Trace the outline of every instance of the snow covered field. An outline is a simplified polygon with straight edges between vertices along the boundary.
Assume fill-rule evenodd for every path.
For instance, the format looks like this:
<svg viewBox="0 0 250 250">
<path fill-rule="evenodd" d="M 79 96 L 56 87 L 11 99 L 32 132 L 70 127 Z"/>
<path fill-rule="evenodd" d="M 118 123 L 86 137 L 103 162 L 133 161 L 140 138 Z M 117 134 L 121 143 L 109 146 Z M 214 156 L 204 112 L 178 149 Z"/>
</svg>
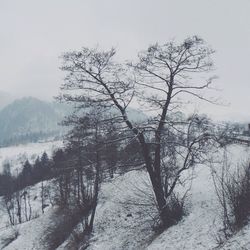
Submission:
<svg viewBox="0 0 250 250">
<path fill-rule="evenodd" d="M 25 161 L 27 159 L 32 162 L 36 159 L 37 156 L 41 156 L 45 151 L 50 156 L 55 149 L 60 147 L 64 144 L 63 143 L 62 141 L 51 141 L 47 142 L 31 143 L 22 145 L 7 147 L 0 148 L 0 173 L 3 169 L 2 168 L 2 164 L 6 162 L 10 163 L 12 167 L 11 170 L 14 175 L 16 173 L 15 172 Z"/>
<path fill-rule="evenodd" d="M 41 199 L 40 194 L 41 190 L 40 188 L 41 184 L 39 183 L 29 189 L 29 194 L 31 198 L 32 213 L 32 217 L 31 221 L 25 222 L 21 224 L 13 226 L 10 225 L 6 211 L 2 201 L 0 198 L 0 249 L 18 250 L 41 249 L 43 248 L 33 248 L 38 245 L 40 239 L 44 233 L 44 229 L 48 227 L 52 221 L 50 216 L 53 211 L 52 206 L 47 207 L 44 214 L 42 214 Z M 12 244 L 7 245 L 6 242 L 14 236 L 17 231 L 19 235 L 16 240 L 13 240 Z M 5 247 L 3 246 L 8 245 Z"/>
<path fill-rule="evenodd" d="M 242 232 L 233 237 L 223 246 L 219 247 L 216 238 L 219 231 L 222 227 L 220 208 L 215 192 L 211 174 L 211 170 L 209 166 L 200 165 L 196 168 L 195 173 L 196 177 L 193 181 L 191 190 L 190 190 L 187 210 L 188 214 L 176 225 L 171 227 L 160 235 L 155 237 L 151 227 L 155 212 L 153 207 L 145 208 L 141 211 L 140 206 L 130 205 L 131 201 L 139 203 L 144 200 L 143 196 L 152 192 L 149 187 L 149 180 L 147 174 L 143 171 L 136 171 L 128 173 L 118 178 L 114 182 L 103 185 L 101 200 L 97 210 L 97 215 L 94 236 L 91 241 L 89 249 L 94 250 L 137 249 L 160 250 L 181 250 L 185 249 L 189 250 L 228 249 L 234 250 L 243 249 L 250 249 L 250 232 L 247 226 Z M 250 148 L 242 146 L 230 146 L 227 150 L 228 158 L 232 165 L 243 163 L 250 159 Z M 223 154 L 222 150 L 217 153 L 218 160 L 221 160 Z M 220 169 L 220 164 L 217 164 L 216 168 Z M 139 190 L 144 190 L 140 194 Z M 131 213 L 133 217 L 128 217 Z"/>
<path fill-rule="evenodd" d="M 161 234 L 157 236 L 152 229 L 153 223 L 153 219 L 156 214 L 155 208 L 152 204 L 152 192 L 149 182 L 148 174 L 144 171 L 132 171 L 120 176 L 116 176 L 111 182 L 107 182 L 102 185 L 99 202 L 96 215 L 93 236 L 87 249 L 94 250 L 118 250 L 123 249 L 140 250 L 144 249 L 153 250 L 201 250 L 224 249 L 230 250 L 250 249 L 250 225 L 246 227 L 222 246 L 218 247 L 217 236 L 222 227 L 220 208 L 216 197 L 211 174 L 211 170 L 209 166 L 201 165 L 196 167 L 195 172 L 196 178 L 193 180 L 187 205 L 187 215 L 176 225 L 171 227 Z M 19 234 L 18 238 L 11 243 L 4 249 L 9 250 L 20 249 L 24 250 L 39 249 L 47 250 L 46 243 L 42 241 L 44 235 L 53 221 L 54 208 L 51 207 L 42 215 L 38 218 L 18 226 Z M 231 146 L 227 149 L 230 162 L 234 165 L 249 160 L 250 152 L 250 148 L 242 146 Z M 59 250 L 65 250 L 69 249 L 66 242 L 56 249 Z M 5 230 L 0 230 L 0 243 L 2 237 L 10 231 Z M 222 150 L 218 152 L 217 157 L 221 158 L 223 154 Z M 39 183 L 33 190 L 34 195 L 39 188 Z M 219 171 L 220 163 L 214 168 Z M 1 218 L 0 223 L 0 228 L 3 226 Z"/>
</svg>

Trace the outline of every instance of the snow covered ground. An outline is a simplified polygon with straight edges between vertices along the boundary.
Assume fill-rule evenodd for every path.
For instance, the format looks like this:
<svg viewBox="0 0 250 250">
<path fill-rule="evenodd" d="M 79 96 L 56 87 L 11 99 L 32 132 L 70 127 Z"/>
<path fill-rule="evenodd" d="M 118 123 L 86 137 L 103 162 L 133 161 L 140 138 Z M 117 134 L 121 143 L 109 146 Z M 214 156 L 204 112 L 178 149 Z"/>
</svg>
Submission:
<svg viewBox="0 0 250 250">
<path fill-rule="evenodd" d="M 0 197 L 0 249 L 3 249 L 8 239 L 12 238 L 17 231 L 19 235 L 15 241 L 14 239 L 12 244 L 4 249 L 35 249 L 31 246 L 35 244 L 36 238 L 39 238 L 38 234 L 42 234 L 42 232 L 45 227 L 45 225 L 49 225 L 50 221 L 48 218 L 48 216 L 53 210 L 50 203 L 45 199 L 45 203 L 49 205 L 46 207 L 44 215 L 42 212 L 41 199 L 41 183 L 36 184 L 36 185 L 29 187 L 25 189 L 30 197 L 30 201 L 32 209 L 31 216 L 31 221 L 22 223 L 23 224 L 11 226 L 8 219 L 7 210 L 5 209 L 4 202 L 2 197 Z M 22 203 L 22 217 L 25 221 L 24 210 L 24 206 Z M 49 181 L 47 181 L 42 184 L 45 186 L 49 185 Z"/>
<path fill-rule="evenodd" d="M 63 145 L 62 141 L 46 141 L 48 142 L 31 143 L 22 145 L 0 148 L 0 172 L 2 171 L 2 167 L 3 163 L 8 162 L 11 164 L 11 170 L 14 175 L 19 169 L 27 158 L 30 162 L 34 162 L 37 157 L 42 155 L 45 151 L 50 156 L 55 149 L 60 147 Z M 22 233 L 24 235 L 30 230 L 34 232 L 34 234 L 38 230 L 40 223 L 35 219 L 30 222 L 27 222 L 21 225 L 14 226 L 10 226 L 8 217 L 7 212 L 3 204 L 3 200 L 0 196 L 0 250 L 5 244 L 17 231 Z M 41 192 L 41 182 L 35 185 L 26 189 L 31 198 L 32 210 L 32 218 L 38 217 L 42 215 L 41 200 L 40 194 Z M 31 234 L 27 234 L 27 240 L 29 242 Z M 12 248 L 15 249 L 34 249 L 32 248 Z M 44 216 L 38 219 L 43 220 Z M 34 224 L 36 227 L 29 227 Z M 44 186 L 48 185 L 44 181 Z M 44 220 L 44 226 L 46 223 Z M 25 229 L 26 227 L 31 229 Z"/>
<path fill-rule="evenodd" d="M 210 166 L 201 165 L 196 167 L 195 174 L 196 178 L 193 181 L 188 203 L 187 210 L 188 214 L 176 225 L 171 227 L 157 237 L 152 230 L 152 219 L 155 215 L 154 207 L 152 206 L 141 210 L 141 207 L 130 203 L 141 203 L 152 191 L 148 185 L 149 181 L 147 174 L 142 171 L 136 171 L 128 173 L 123 176 L 119 177 L 114 181 L 103 186 L 100 202 L 98 206 L 94 235 L 90 243 L 89 249 L 94 250 L 128 249 L 169 250 L 181 250 L 186 249 L 190 250 L 227 249 L 250 249 L 250 230 L 246 228 L 227 242 L 224 246 L 218 247 L 217 236 L 222 227 L 220 207 L 215 193 Z M 245 162 L 250 159 L 250 148 L 242 146 L 230 146 L 227 150 L 228 159 L 233 165 Z M 218 160 L 221 160 L 223 154 L 222 150 L 217 153 Z M 215 168 L 221 168 L 219 162 Z"/>
<path fill-rule="evenodd" d="M 142 249 L 155 250 L 180 250 L 184 249 L 189 250 L 200 250 L 225 249 L 230 250 L 250 249 L 250 225 L 246 227 L 234 236 L 222 246 L 218 246 L 216 238 L 222 227 L 220 208 L 216 197 L 211 174 L 211 170 L 209 166 L 201 165 L 196 167 L 195 174 L 196 178 L 192 182 L 187 209 L 187 215 L 176 225 L 171 227 L 161 234 L 156 236 L 152 229 L 153 223 L 156 212 L 152 202 L 152 192 L 149 182 L 148 174 L 144 171 L 132 171 L 120 176 L 116 176 L 111 182 L 107 182 L 102 185 L 99 202 L 97 209 L 94 230 L 88 249 L 93 250 L 117 250 L 124 249 L 138 250 Z M 54 218 L 54 208 L 49 208 L 45 214 L 36 219 L 18 226 L 19 236 L 4 249 L 12 250 L 17 249 L 24 249 L 28 250 L 35 249 L 48 249 L 43 241 L 46 230 L 51 224 Z M 232 165 L 247 161 L 250 157 L 250 148 L 242 146 L 230 146 L 228 149 L 228 155 Z M 11 230 L 12 236 L 14 232 L 11 228 L 6 230 L 0 230 L 0 240 Z M 66 244 L 62 244 L 57 250 L 65 250 L 69 249 Z M 219 151 L 217 157 L 222 157 L 223 152 Z M 215 169 L 219 171 L 220 163 L 218 163 Z M 2 223 L 1 219 L 0 228 Z"/>
<path fill-rule="evenodd" d="M 28 158 L 32 163 L 36 158 L 37 156 L 41 156 L 45 151 L 50 156 L 55 149 L 62 146 L 64 142 L 60 141 L 51 141 L 47 142 L 42 142 L 25 144 L 16 146 L 6 147 L 0 148 L 0 172 L 2 171 L 2 167 L 3 163 L 8 162 L 10 163 L 12 167 L 11 170 L 14 175 L 15 171 L 20 168 L 20 167 Z"/>
<path fill-rule="evenodd" d="M 38 218 L 22 224 L 7 228 L 6 230 L 2 230 L 1 234 L 0 249 L 11 250 L 29 250 L 33 249 L 40 250 L 44 249 L 43 246 L 44 242 L 41 242 L 41 238 L 43 237 L 44 233 L 44 231 L 48 226 L 51 222 L 52 218 L 51 217 L 53 210 L 51 209 L 41 217 Z M 6 239 L 13 237 L 13 236 L 17 231 L 18 233 L 17 239 L 14 240 L 9 244 L 5 247 L 4 248 L 4 243 L 6 243 Z"/>
<path fill-rule="evenodd" d="M 99 204 L 97 208 L 95 224 L 94 235 L 91 240 L 89 249 L 93 250 L 110 249 L 143 249 L 152 241 L 154 234 L 152 230 L 153 223 L 152 222 L 152 218 L 156 216 L 157 213 L 152 203 L 152 191 L 150 185 L 148 185 L 149 181 L 148 174 L 144 171 L 133 171 L 119 177 L 110 183 L 104 184 L 101 192 Z"/>
</svg>

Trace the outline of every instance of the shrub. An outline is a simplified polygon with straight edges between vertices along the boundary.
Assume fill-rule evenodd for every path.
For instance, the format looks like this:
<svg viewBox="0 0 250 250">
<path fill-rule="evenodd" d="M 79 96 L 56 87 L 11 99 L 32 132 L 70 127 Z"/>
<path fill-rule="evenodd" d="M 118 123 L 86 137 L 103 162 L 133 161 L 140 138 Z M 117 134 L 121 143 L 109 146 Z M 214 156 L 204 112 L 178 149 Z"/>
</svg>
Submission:
<svg viewBox="0 0 250 250">
<path fill-rule="evenodd" d="M 164 213 L 167 217 L 165 218 L 165 222 L 164 224 L 160 223 L 156 223 L 158 224 L 154 227 L 154 230 L 158 233 L 160 233 L 164 231 L 165 229 L 170 227 L 178 223 L 183 217 L 186 213 L 185 204 L 186 199 L 186 195 L 185 195 L 182 197 L 179 196 L 174 193 L 172 193 L 168 198 Z"/>
<path fill-rule="evenodd" d="M 246 165 L 248 166 L 243 166 L 242 170 L 238 168 L 235 174 L 231 176 L 232 177 L 227 180 L 226 187 L 226 195 L 228 202 L 229 207 L 231 212 L 233 216 L 233 225 L 236 230 L 241 228 L 245 225 L 247 224 L 249 215 L 250 215 L 250 165 Z"/>
<path fill-rule="evenodd" d="M 229 166 L 225 162 L 220 175 L 214 172 L 213 176 L 214 178 L 214 182 L 218 199 L 222 208 L 223 214 L 223 232 L 226 239 L 230 237 L 248 223 L 248 221 L 250 214 L 250 164 L 245 164 L 236 166 L 235 170 L 231 171 Z"/>
</svg>

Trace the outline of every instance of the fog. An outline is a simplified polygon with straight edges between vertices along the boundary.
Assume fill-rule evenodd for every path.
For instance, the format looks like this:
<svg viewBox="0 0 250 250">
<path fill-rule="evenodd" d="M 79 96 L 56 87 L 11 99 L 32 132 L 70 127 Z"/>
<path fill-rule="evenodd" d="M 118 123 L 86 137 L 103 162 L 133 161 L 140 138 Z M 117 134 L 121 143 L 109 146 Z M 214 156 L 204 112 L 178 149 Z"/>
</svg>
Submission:
<svg viewBox="0 0 250 250">
<path fill-rule="evenodd" d="M 206 112 L 216 118 L 224 118 L 234 120 L 250 120 L 249 108 L 250 102 L 248 95 L 250 89 L 249 84 L 250 29 L 250 18 L 249 14 L 250 4 L 248 0 L 235 1 L 221 0 L 179 0 L 174 1 L 166 0 L 129 0 L 125 1 L 117 0 L 98 1 L 94 0 L 55 0 L 51 1 L 47 0 L 40 1 L 28 0 L 0 0 L 0 7 L 0 91 L 4 91 L 16 96 L 25 96 L 30 95 L 47 100 L 58 94 L 60 85 L 63 81 L 63 75 L 59 69 L 61 62 L 59 56 L 65 51 L 78 49 L 84 46 L 92 47 L 98 45 L 103 48 L 109 48 L 113 46 L 118 50 L 118 59 L 133 59 L 140 50 L 155 42 L 163 43 L 172 39 L 180 40 L 192 35 L 198 35 L 205 39 L 216 51 L 214 61 L 216 68 L 214 73 L 220 77 L 215 81 L 215 86 L 223 91 L 215 94 L 221 96 L 223 102 L 231 105 L 223 106 L 204 105 L 196 104 L 202 112 Z"/>
</svg>

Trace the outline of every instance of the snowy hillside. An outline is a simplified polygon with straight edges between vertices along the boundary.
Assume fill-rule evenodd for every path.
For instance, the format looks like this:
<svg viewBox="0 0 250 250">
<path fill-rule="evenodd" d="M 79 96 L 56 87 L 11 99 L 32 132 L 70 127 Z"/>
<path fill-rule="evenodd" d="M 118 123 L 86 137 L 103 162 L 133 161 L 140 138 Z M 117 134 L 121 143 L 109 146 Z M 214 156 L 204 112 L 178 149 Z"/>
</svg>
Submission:
<svg viewBox="0 0 250 250">
<path fill-rule="evenodd" d="M 127 173 L 121 176 L 117 176 L 110 182 L 106 182 L 102 185 L 99 203 L 97 209 L 94 231 L 87 249 L 94 250 L 140 249 L 157 250 L 155 249 L 177 250 L 188 249 L 186 250 L 230 249 L 234 250 L 241 249 L 250 249 L 250 226 L 247 226 L 222 246 L 218 247 L 217 236 L 222 228 L 221 213 L 221 209 L 218 203 L 213 184 L 210 166 L 200 165 L 195 170 L 195 178 L 192 183 L 188 201 L 186 206 L 187 214 L 178 224 L 171 227 L 161 234 L 157 236 L 152 229 L 154 225 L 154 219 L 156 212 L 152 203 L 152 192 L 147 173 L 142 170 L 135 170 Z M 20 235 L 4 249 L 8 250 L 21 249 L 25 250 L 38 249 L 49 249 L 47 240 L 49 232 L 48 228 L 57 228 L 55 224 L 56 208 L 49 207 L 44 214 L 40 214 L 40 217 L 17 227 Z M 250 148 L 241 146 L 231 146 L 227 148 L 230 162 L 234 164 L 248 160 L 250 153 Z M 56 250 L 63 250 L 72 249 L 72 236 L 65 238 L 66 241 Z M 1 238 L 8 233 L 10 234 L 10 229 L 1 230 Z M 40 183 L 33 188 L 33 196 L 38 192 Z M 223 153 L 221 149 L 217 154 L 218 160 L 222 157 Z M 213 169 L 220 170 L 220 163 Z M 0 227 L 4 227 L 2 219 Z"/>
<path fill-rule="evenodd" d="M 153 233 L 151 226 L 153 225 L 152 220 L 155 214 L 153 207 L 141 209 L 141 206 L 129 205 L 131 201 L 140 204 L 150 193 L 147 174 L 143 172 L 131 172 L 119 178 L 110 184 L 106 184 L 103 188 L 103 192 L 110 194 L 105 203 L 105 197 L 98 207 L 95 232 L 90 244 L 90 249 L 94 250 L 109 249 L 120 249 L 179 250 L 186 249 L 191 250 L 195 249 L 202 250 L 214 249 L 217 245 L 216 237 L 218 232 L 222 227 L 220 208 L 218 203 L 213 184 L 211 173 L 211 169 L 207 166 L 201 165 L 195 171 L 196 178 L 193 180 L 192 187 L 189 194 L 189 201 L 187 205 L 187 215 L 176 225 L 171 227 L 157 237 Z M 220 249 L 240 249 L 239 244 L 245 249 L 249 249 L 250 245 L 250 240 L 246 238 L 250 235 L 250 232 L 246 229 L 234 237 Z M 233 146 L 228 148 L 228 154 L 232 164 L 246 161 L 249 157 L 250 153 L 250 148 L 239 146 Z M 218 152 L 218 157 L 222 157 L 222 152 Z M 217 169 L 221 168 L 218 164 Z M 140 212 L 144 210 L 144 214 Z"/>
<path fill-rule="evenodd" d="M 53 151 L 57 148 L 62 146 L 62 141 L 52 141 L 48 142 L 32 143 L 22 145 L 7 147 L 0 148 L 0 172 L 2 171 L 2 167 L 3 163 L 8 162 L 11 164 L 12 168 L 11 170 L 14 175 L 16 173 L 15 172 L 27 159 L 32 162 L 35 160 L 37 156 L 41 156 L 45 151 L 50 155 L 51 155 Z"/>
<path fill-rule="evenodd" d="M 26 250 L 31 249 L 35 249 L 34 247 L 37 243 L 39 246 L 39 240 L 44 233 L 44 229 L 52 222 L 50 216 L 53 211 L 51 205 L 47 207 L 44 214 L 42 214 L 41 201 L 40 192 L 41 194 L 41 183 L 38 183 L 29 190 L 29 192 L 31 199 L 32 213 L 32 217 L 31 221 L 25 222 L 21 224 L 13 226 L 9 225 L 8 215 L 6 214 L 3 200 L 0 200 L 0 219 L 1 217 L 0 224 L 0 249 L 21 249 Z M 13 238 L 18 231 L 18 238 L 14 241 Z M 13 243 L 8 246 L 6 245 L 13 241 Z M 35 248 L 38 249 L 43 249 L 41 248 Z"/>
</svg>

